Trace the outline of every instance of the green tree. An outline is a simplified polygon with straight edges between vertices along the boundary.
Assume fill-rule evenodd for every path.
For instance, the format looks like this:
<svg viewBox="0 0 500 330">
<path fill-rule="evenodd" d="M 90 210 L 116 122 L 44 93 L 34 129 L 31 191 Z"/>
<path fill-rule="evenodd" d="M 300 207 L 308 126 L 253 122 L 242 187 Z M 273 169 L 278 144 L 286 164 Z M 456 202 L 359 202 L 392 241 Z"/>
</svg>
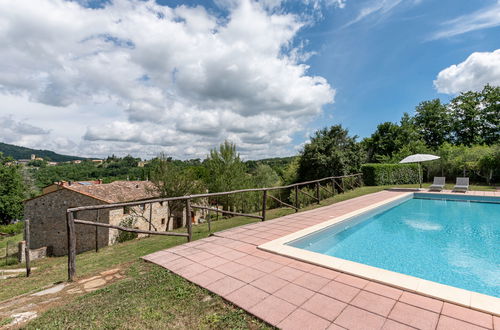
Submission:
<svg viewBox="0 0 500 330">
<path fill-rule="evenodd" d="M 436 148 L 450 139 L 450 133 L 451 129 L 450 124 L 450 117 L 446 107 L 439 99 L 433 99 L 435 100 L 421 102 L 416 108 L 416 113 L 414 117 L 414 122 L 418 131 L 427 145 L 432 148 Z"/>
<path fill-rule="evenodd" d="M 454 143 L 458 145 L 462 144 L 468 146 L 475 144 L 480 144 L 484 142 L 480 133 L 482 128 L 480 107 L 481 103 L 481 95 L 479 92 L 470 91 L 462 93 L 450 101 L 449 107 L 451 114 L 453 129 Z"/>
<path fill-rule="evenodd" d="M 309 180 L 332 176 L 346 175 L 351 173 L 358 172 L 365 157 L 362 147 L 356 140 L 356 136 L 350 137 L 348 130 L 339 125 L 336 125 L 329 128 L 325 128 L 317 131 L 309 143 L 305 145 L 300 157 L 298 172 L 299 180 Z"/>
<path fill-rule="evenodd" d="M 269 165 L 263 164 L 258 164 L 256 170 L 252 177 L 252 185 L 257 188 L 260 188 L 276 186 L 280 184 L 281 180 L 279 176 Z"/>
<path fill-rule="evenodd" d="M 184 196 L 204 192 L 205 188 L 204 184 L 196 177 L 195 173 L 188 168 L 183 168 L 175 164 L 164 155 L 162 155 L 151 162 L 151 181 L 154 187 L 153 190 L 156 194 L 163 198 Z M 182 201 L 172 201 L 168 203 L 169 209 L 169 218 L 165 228 L 169 228 L 169 224 L 175 214 L 183 210 L 186 202 Z"/>
<path fill-rule="evenodd" d="M 241 160 L 239 155 L 236 150 L 236 144 L 226 141 L 220 145 L 218 150 L 213 148 L 204 163 L 207 169 L 206 176 L 206 182 L 210 192 L 221 192 L 235 190 L 245 188 L 248 183 L 248 178 L 246 172 L 246 166 Z M 222 199 L 223 205 L 226 210 L 235 205 L 235 201 L 234 196 L 228 196 Z"/>
<path fill-rule="evenodd" d="M 500 142 L 500 86 L 493 87 L 489 85 L 486 85 L 481 92 L 481 96 L 480 119 L 482 139 L 486 144 L 490 145 L 495 144 Z"/>
<path fill-rule="evenodd" d="M 4 157 L 2 153 L 0 153 L 0 224 L 8 224 L 11 220 L 20 219 L 23 213 L 23 202 L 25 190 L 24 183 L 20 168 L 18 165 L 13 164 L 13 159 Z"/>
</svg>

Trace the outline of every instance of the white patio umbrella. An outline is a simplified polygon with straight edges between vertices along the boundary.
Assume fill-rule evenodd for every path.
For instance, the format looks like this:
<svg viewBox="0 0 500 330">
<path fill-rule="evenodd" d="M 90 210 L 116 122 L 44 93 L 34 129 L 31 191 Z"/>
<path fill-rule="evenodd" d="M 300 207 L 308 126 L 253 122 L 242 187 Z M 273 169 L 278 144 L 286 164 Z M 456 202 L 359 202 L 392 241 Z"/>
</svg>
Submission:
<svg viewBox="0 0 500 330">
<path fill-rule="evenodd" d="M 441 157 L 429 154 L 415 154 L 407 157 L 400 161 L 399 163 L 418 163 L 419 171 L 419 176 L 420 190 L 422 187 L 422 183 L 421 162 L 430 161 L 435 160 L 440 158 Z"/>
</svg>

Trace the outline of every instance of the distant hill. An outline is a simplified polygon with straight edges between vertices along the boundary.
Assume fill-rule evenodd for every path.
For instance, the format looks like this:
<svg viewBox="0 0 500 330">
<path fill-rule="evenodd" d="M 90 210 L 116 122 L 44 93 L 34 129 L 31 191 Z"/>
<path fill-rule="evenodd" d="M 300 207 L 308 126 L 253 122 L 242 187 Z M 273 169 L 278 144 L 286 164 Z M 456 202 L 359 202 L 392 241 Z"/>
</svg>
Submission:
<svg viewBox="0 0 500 330">
<path fill-rule="evenodd" d="M 85 160 L 86 158 L 81 157 L 64 155 L 58 154 L 52 151 L 46 150 L 40 150 L 17 146 L 0 142 L 0 152 L 6 156 L 10 156 L 15 159 L 30 159 L 31 155 L 34 154 L 38 157 L 41 157 L 47 160 L 58 162 L 62 162 L 76 160 Z"/>
</svg>

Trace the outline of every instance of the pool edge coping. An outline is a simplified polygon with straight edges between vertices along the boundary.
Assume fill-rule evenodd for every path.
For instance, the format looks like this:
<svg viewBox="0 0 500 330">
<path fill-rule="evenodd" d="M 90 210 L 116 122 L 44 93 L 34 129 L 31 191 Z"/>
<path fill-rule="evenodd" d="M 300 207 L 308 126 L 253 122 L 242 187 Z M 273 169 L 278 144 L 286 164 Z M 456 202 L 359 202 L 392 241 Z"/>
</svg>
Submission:
<svg viewBox="0 0 500 330">
<path fill-rule="evenodd" d="M 412 276 L 375 267 L 298 248 L 285 244 L 303 237 L 312 233 L 374 209 L 396 201 L 411 198 L 416 192 L 412 191 L 404 194 L 389 198 L 383 201 L 375 203 L 355 211 L 350 212 L 340 216 L 333 216 L 328 220 L 260 245 L 256 247 L 262 250 L 346 273 L 370 280 L 452 303 L 500 316 L 500 298 L 435 282 Z"/>
</svg>

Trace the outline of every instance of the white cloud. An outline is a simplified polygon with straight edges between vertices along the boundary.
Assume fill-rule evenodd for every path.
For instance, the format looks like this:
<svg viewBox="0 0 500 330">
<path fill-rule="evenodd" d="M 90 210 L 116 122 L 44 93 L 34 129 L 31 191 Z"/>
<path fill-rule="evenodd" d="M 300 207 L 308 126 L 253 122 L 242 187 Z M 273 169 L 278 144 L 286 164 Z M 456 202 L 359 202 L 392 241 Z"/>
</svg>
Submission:
<svg viewBox="0 0 500 330">
<path fill-rule="evenodd" d="M 500 86 L 500 48 L 492 52 L 477 52 L 473 53 L 464 61 L 456 65 L 452 65 L 440 72 L 434 81 L 434 85 L 438 92 L 448 94 L 456 94 L 464 91 L 473 90 L 480 90 L 487 84 Z"/>
<path fill-rule="evenodd" d="M 500 26 L 500 1 L 497 1 L 497 3 L 469 14 L 463 15 L 451 20 L 444 22 L 441 29 L 432 35 L 431 40 L 451 37 L 473 31 Z"/>
<path fill-rule="evenodd" d="M 154 1 L 116 0 L 100 9 L 85 8 L 78 3 L 59 0 L 9 0 L 0 3 L 0 97 L 30 99 L 30 105 L 38 104 L 41 111 L 48 111 L 54 116 L 52 108 L 60 108 L 57 120 L 69 123 L 73 114 L 74 131 L 84 130 L 83 141 L 70 136 L 71 143 L 59 143 L 59 151 L 72 151 L 94 155 L 137 151 L 143 155 L 167 150 L 179 157 L 204 156 L 209 149 L 228 137 L 238 143 L 250 158 L 291 152 L 291 136 L 322 111 L 323 105 L 333 102 L 335 92 L 323 77 L 308 75 L 308 66 L 301 61 L 308 55 L 294 46 L 297 33 L 305 23 L 299 16 L 274 10 L 270 11 L 261 4 L 246 0 L 229 7 L 229 15 L 223 18 L 200 7 L 179 6 L 174 8 L 158 5 Z M 68 138 L 64 129 L 49 123 L 53 139 Z M 18 109 L 15 116 L 33 115 L 35 111 Z M 343 0 L 324 1 L 342 7 Z M 319 6 L 320 1 L 306 0 L 307 5 Z"/>
<path fill-rule="evenodd" d="M 382 17 L 386 15 L 401 3 L 404 1 L 402 0 L 376 0 L 374 1 L 370 1 L 364 6 L 360 10 L 357 16 L 346 24 L 343 26 L 346 27 L 352 25 L 361 21 L 368 17 L 373 16 Z"/>
</svg>

